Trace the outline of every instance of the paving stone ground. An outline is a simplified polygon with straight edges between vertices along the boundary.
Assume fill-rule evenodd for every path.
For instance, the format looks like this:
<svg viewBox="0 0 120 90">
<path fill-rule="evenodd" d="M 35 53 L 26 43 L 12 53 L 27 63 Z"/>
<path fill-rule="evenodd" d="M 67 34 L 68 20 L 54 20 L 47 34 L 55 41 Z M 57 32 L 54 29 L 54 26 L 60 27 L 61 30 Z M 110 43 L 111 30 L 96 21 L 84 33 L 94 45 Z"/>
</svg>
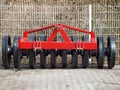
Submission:
<svg viewBox="0 0 120 90">
<path fill-rule="evenodd" d="M 65 69 L 48 69 L 50 68 L 44 69 L 32 69 L 24 68 L 19 71 L 16 70 L 12 68 L 13 69 L 3 69 L 1 65 L 0 68 L 0 90 L 120 90 L 120 66 L 116 65 L 115 68 L 111 69 L 101 69 L 93 68 L 81 69 L 83 68 L 75 69 L 69 69 L 71 68 Z"/>
</svg>

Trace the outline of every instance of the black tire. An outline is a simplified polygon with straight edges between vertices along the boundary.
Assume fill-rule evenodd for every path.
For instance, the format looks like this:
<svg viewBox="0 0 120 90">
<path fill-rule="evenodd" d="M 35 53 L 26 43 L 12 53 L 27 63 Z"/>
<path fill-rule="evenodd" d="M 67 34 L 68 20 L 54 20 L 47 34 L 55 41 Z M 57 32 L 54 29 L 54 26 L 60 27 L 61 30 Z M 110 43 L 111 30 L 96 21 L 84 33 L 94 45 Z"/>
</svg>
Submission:
<svg viewBox="0 0 120 90">
<path fill-rule="evenodd" d="M 82 62 L 82 66 L 83 68 L 87 68 L 88 66 L 89 55 L 89 51 L 85 50 L 84 52 L 83 50 Z"/>
<path fill-rule="evenodd" d="M 72 53 L 72 66 L 73 68 L 77 68 L 78 66 L 78 52 L 75 50 L 73 50 Z M 74 36 L 71 36 L 71 40 L 74 42 L 77 42 L 78 41 L 78 37 Z"/>
<path fill-rule="evenodd" d="M 11 55 L 8 51 L 8 48 L 11 47 L 11 39 L 9 35 L 7 35 L 3 37 L 2 44 L 2 59 L 3 65 L 6 69 L 10 68 L 11 59 Z"/>
<path fill-rule="evenodd" d="M 72 55 L 72 66 L 73 68 L 77 68 L 78 66 L 78 52 L 75 50 L 73 50 Z"/>
<path fill-rule="evenodd" d="M 99 69 L 102 69 L 104 65 L 104 57 L 105 53 L 104 46 L 104 41 L 103 37 L 97 37 L 97 44 L 98 48 L 97 52 L 98 50 L 97 55 L 97 65 Z"/>
<path fill-rule="evenodd" d="M 56 51 L 55 50 L 51 50 L 51 68 L 55 68 L 56 66 Z"/>
<path fill-rule="evenodd" d="M 63 50 L 62 53 L 62 68 L 66 68 L 67 66 L 67 50 Z"/>
<path fill-rule="evenodd" d="M 28 51 L 29 55 L 28 53 L 29 57 L 28 55 L 29 59 L 29 67 L 32 69 L 34 69 L 36 65 L 36 58 L 35 51 L 34 50 L 30 50 Z M 29 40 L 31 41 L 35 41 L 35 36 L 29 36 Z"/>
<path fill-rule="evenodd" d="M 89 51 L 88 50 L 84 50 L 83 52 L 82 59 L 82 66 L 83 68 L 87 68 L 88 67 L 89 55 Z M 88 42 L 89 41 L 89 37 L 87 36 L 82 36 L 82 41 L 87 41 Z"/>
<path fill-rule="evenodd" d="M 115 65 L 116 51 L 115 39 L 116 38 L 112 36 L 108 36 L 108 45 L 109 53 L 107 57 L 108 67 L 110 69 L 112 69 Z"/>
<path fill-rule="evenodd" d="M 32 69 L 34 69 L 36 65 L 36 56 L 34 50 L 29 50 L 29 67 Z"/>
<path fill-rule="evenodd" d="M 45 68 L 46 66 L 46 58 L 45 51 L 43 50 L 41 50 L 40 55 L 40 66 L 41 68 Z"/>
<path fill-rule="evenodd" d="M 40 55 L 40 66 L 41 68 L 45 68 L 46 66 L 46 50 L 41 50 Z M 47 36 L 41 36 L 40 39 L 42 41 L 46 41 L 47 40 Z"/>
<path fill-rule="evenodd" d="M 16 69 L 20 69 L 21 59 L 21 52 L 18 47 L 18 40 L 20 37 L 19 36 L 15 36 L 14 38 L 13 51 L 13 56 L 14 62 L 14 66 Z"/>
</svg>

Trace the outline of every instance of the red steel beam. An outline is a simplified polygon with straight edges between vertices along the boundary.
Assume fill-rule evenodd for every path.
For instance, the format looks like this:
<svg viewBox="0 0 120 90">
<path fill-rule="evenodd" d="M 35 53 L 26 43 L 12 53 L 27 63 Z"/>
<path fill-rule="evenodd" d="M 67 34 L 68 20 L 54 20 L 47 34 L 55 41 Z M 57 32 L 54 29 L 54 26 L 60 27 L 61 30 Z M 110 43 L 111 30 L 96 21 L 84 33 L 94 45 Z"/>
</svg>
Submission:
<svg viewBox="0 0 120 90">
<path fill-rule="evenodd" d="M 70 50 L 74 49 L 78 50 L 76 49 L 90 50 L 97 50 L 97 43 L 95 42 L 46 42 L 42 41 L 44 42 L 40 41 L 41 42 L 37 41 L 31 42 L 33 41 L 22 42 L 20 39 L 18 43 L 19 43 L 19 49 L 65 49 Z"/>
</svg>

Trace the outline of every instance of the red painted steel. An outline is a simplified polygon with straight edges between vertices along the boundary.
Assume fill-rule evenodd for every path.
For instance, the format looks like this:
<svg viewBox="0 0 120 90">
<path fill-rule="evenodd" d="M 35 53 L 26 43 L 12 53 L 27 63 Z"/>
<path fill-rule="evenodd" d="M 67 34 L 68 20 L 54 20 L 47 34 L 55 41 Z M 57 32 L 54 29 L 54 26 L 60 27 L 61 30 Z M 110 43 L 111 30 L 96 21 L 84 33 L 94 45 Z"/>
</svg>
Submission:
<svg viewBox="0 0 120 90">
<path fill-rule="evenodd" d="M 84 30 L 82 29 L 76 28 L 62 24 L 56 24 L 54 25 L 49 26 L 41 28 L 40 28 L 33 30 L 28 30 L 30 31 L 26 30 L 23 34 L 23 37 L 22 38 L 18 40 L 18 45 L 19 49 L 65 49 L 70 50 L 74 49 L 79 50 L 79 49 L 88 50 L 97 50 L 97 43 L 95 37 L 95 35 L 93 31 L 89 32 L 88 30 Z M 64 28 L 67 28 L 75 31 L 82 32 L 88 34 L 92 35 L 91 36 L 91 41 L 89 42 L 79 42 L 81 41 L 76 42 L 72 42 L 65 31 Z M 47 41 L 29 41 L 28 38 L 28 34 L 34 33 L 35 32 L 42 31 L 50 28 L 54 28 L 52 32 Z M 58 32 L 60 32 L 60 33 L 64 40 L 64 42 L 57 42 L 59 41 L 53 42 L 53 41 L 55 37 Z"/>
</svg>

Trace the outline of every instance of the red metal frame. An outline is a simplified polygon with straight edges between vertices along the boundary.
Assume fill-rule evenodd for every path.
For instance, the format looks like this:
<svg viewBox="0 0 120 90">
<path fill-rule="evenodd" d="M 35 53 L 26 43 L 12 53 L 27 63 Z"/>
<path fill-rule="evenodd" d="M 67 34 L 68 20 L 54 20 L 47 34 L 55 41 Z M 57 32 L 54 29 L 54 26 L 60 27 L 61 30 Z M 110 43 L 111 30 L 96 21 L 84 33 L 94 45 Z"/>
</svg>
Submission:
<svg viewBox="0 0 120 90">
<path fill-rule="evenodd" d="M 76 28 L 62 24 L 56 24 L 54 25 L 49 26 L 41 28 L 40 28 L 33 30 L 27 30 L 23 33 L 23 37 L 22 38 L 18 40 L 18 48 L 21 49 L 65 49 L 70 50 L 74 49 L 78 50 L 76 49 L 91 50 L 97 50 L 97 43 L 95 37 L 95 35 L 93 31 L 89 32 L 88 30 L 84 30 L 82 29 Z M 64 29 L 67 28 L 75 31 L 82 32 L 88 34 L 92 35 L 91 36 L 90 42 L 79 42 L 81 41 L 76 42 L 72 42 L 68 36 L 67 35 L 67 34 Z M 50 28 L 54 28 L 52 32 L 47 41 L 29 41 L 28 38 L 28 34 L 34 33 L 35 32 L 42 31 Z M 58 32 L 60 32 L 60 33 L 64 40 L 64 42 L 55 42 L 53 41 L 55 37 Z"/>
</svg>

